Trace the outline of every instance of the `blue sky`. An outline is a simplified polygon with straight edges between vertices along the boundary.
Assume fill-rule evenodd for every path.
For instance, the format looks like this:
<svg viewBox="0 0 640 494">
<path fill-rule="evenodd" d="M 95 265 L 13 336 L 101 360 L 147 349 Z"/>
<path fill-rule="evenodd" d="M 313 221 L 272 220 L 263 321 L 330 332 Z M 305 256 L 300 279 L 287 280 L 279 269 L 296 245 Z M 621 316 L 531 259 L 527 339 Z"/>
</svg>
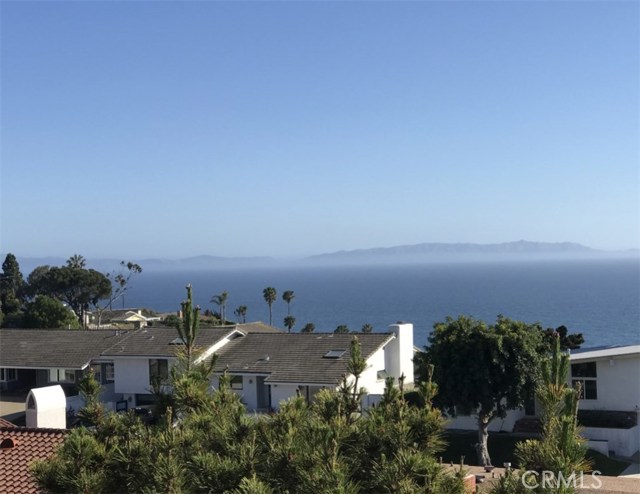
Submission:
<svg viewBox="0 0 640 494">
<path fill-rule="evenodd" d="M 636 2 L 2 2 L 2 101 L 1 250 L 21 256 L 178 257 L 205 254 L 229 256 L 299 256 L 336 250 L 428 242 L 575 241 L 606 250 L 640 246 L 639 162 L 640 66 L 640 4 Z"/>
</svg>

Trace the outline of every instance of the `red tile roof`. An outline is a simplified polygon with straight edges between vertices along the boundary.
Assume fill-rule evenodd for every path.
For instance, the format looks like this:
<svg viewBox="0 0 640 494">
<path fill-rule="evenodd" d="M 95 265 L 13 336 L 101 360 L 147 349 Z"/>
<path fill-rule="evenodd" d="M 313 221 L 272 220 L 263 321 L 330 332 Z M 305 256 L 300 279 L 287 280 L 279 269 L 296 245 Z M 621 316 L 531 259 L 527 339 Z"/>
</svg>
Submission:
<svg viewBox="0 0 640 494">
<path fill-rule="evenodd" d="M 35 460 L 49 458 L 63 441 L 68 431 L 59 429 L 39 429 L 14 426 L 10 427 L 0 427 L 0 472 L 2 479 L 0 486 L 0 493 L 25 494 L 34 494 L 39 492 L 37 485 L 31 475 L 29 467 Z"/>
<path fill-rule="evenodd" d="M 6 419 L 0 418 L 0 427 L 16 427 L 16 425 Z"/>
</svg>

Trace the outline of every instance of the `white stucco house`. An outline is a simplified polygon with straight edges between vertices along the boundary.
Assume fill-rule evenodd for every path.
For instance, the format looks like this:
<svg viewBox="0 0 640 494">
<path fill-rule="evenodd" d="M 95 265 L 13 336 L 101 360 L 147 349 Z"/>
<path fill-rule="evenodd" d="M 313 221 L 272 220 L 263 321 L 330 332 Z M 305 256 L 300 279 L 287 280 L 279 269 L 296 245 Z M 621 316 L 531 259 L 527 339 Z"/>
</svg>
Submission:
<svg viewBox="0 0 640 494">
<path fill-rule="evenodd" d="M 590 445 L 604 452 L 612 452 L 620 456 L 629 457 L 640 450 L 640 375 L 640 345 L 614 346 L 575 350 L 570 354 L 571 374 L 570 379 L 573 384 L 581 383 L 582 395 L 579 406 L 585 424 L 583 435 L 590 440 Z"/>
</svg>

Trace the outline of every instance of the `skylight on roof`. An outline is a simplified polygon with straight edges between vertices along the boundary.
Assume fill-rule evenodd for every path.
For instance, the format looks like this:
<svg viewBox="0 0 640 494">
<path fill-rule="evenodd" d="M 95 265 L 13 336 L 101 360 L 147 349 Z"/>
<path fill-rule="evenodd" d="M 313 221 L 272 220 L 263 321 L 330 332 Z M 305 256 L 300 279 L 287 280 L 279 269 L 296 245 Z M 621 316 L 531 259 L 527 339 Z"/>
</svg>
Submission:
<svg viewBox="0 0 640 494">
<path fill-rule="evenodd" d="M 183 345 L 185 344 L 184 340 L 180 337 L 178 337 L 176 338 L 169 343 L 172 345 Z"/>
<path fill-rule="evenodd" d="M 334 349 L 329 351 L 322 357 L 325 358 L 330 358 L 335 359 L 339 358 L 345 354 L 346 353 L 346 349 Z"/>
</svg>

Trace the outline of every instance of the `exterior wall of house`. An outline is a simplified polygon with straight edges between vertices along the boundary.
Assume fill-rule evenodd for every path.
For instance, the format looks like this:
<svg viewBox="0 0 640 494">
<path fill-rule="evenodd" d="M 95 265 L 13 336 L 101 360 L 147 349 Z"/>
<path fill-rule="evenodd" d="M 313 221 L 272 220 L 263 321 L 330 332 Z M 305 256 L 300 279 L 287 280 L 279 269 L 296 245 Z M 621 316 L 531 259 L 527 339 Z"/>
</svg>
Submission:
<svg viewBox="0 0 640 494">
<path fill-rule="evenodd" d="M 511 432 L 516 421 L 525 416 L 525 411 L 522 409 L 508 411 L 506 416 L 504 419 L 496 418 L 489 423 L 489 432 Z M 473 415 L 461 415 L 449 418 L 444 428 L 450 429 L 467 430 L 478 430 L 477 417 Z"/>
<path fill-rule="evenodd" d="M 593 427 L 584 427 L 582 430 L 582 435 L 591 440 L 606 442 L 609 452 L 619 456 L 630 457 L 640 450 L 640 426 L 637 425 L 630 429 L 597 428 Z"/>
<path fill-rule="evenodd" d="M 276 409 L 280 409 L 280 403 L 292 397 L 296 396 L 296 390 L 298 389 L 298 385 L 292 384 L 275 384 L 271 386 L 271 398 L 272 408 Z"/>
<path fill-rule="evenodd" d="M 611 358 L 596 359 L 597 387 L 597 400 L 587 399 L 580 400 L 580 409 L 587 410 L 640 411 L 640 358 L 637 354 L 628 356 L 618 356 Z M 592 362 L 595 360 L 572 360 L 572 363 L 578 363 Z"/>
<path fill-rule="evenodd" d="M 385 381 L 384 377 L 379 378 L 377 373 L 386 370 L 385 353 L 385 349 L 381 348 L 370 357 L 367 361 L 367 367 L 361 376 L 358 385 L 366 389 L 367 395 L 371 397 L 370 399 L 365 399 L 365 407 L 368 407 L 370 401 L 376 402 L 383 393 L 385 385 Z M 352 383 L 354 378 L 349 378 Z M 390 345 L 393 341 L 389 343 Z"/>
<path fill-rule="evenodd" d="M 241 399 L 243 403 L 248 410 L 254 410 L 258 408 L 257 387 L 257 380 L 255 375 L 242 375 L 242 389 L 232 389 Z M 219 380 L 217 376 L 212 381 L 213 388 L 217 388 L 219 384 Z"/>
<path fill-rule="evenodd" d="M 115 381 L 114 392 L 128 394 L 148 394 L 150 389 L 149 362 L 149 358 L 114 358 L 114 373 Z"/>
</svg>

